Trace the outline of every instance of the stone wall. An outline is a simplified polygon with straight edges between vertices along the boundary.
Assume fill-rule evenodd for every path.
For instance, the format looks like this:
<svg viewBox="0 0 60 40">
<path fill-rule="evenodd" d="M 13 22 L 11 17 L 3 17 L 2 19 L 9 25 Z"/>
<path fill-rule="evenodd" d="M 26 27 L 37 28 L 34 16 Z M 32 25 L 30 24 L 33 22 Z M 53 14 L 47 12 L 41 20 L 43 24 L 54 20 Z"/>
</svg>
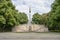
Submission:
<svg viewBox="0 0 60 40">
<path fill-rule="evenodd" d="M 48 32 L 48 28 L 43 25 L 39 25 L 33 24 L 30 26 L 31 28 L 31 30 L 29 30 L 29 26 L 30 25 L 24 24 L 23 25 L 15 26 L 15 29 L 14 27 L 12 31 L 15 32 L 30 32 L 28 31 L 35 32 Z"/>
</svg>

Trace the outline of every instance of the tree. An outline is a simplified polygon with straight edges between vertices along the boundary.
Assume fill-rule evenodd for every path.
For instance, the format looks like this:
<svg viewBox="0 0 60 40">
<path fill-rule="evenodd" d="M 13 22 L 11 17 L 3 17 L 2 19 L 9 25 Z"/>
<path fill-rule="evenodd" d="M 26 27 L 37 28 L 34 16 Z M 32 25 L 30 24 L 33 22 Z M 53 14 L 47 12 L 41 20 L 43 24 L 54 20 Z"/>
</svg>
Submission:
<svg viewBox="0 0 60 40">
<path fill-rule="evenodd" d="M 15 6 L 12 4 L 11 0 L 0 0 L 0 20 L 1 18 L 0 23 L 0 27 L 1 31 L 11 31 L 13 27 L 20 24 L 27 23 L 28 19 L 26 14 L 24 13 L 19 13 L 17 12 L 19 11 L 15 10 Z"/>
<path fill-rule="evenodd" d="M 0 0 L 0 20 L 1 18 L 0 22 L 1 20 L 1 25 L 0 24 L 1 28 L 2 29 L 4 29 L 1 31 L 6 31 L 4 30 L 8 31 L 6 30 L 13 26 L 16 25 L 17 21 L 15 19 L 17 18 L 14 18 L 15 10 L 17 12 L 15 9 L 15 8 L 12 3 L 11 0 Z M 1 26 L 2 24 L 3 26 Z M 17 13 L 16 12 L 16 14 L 17 14 Z M 3 25 L 3 24 L 4 24 L 5 25 Z M 11 29 L 10 28 L 10 30 L 11 30 Z"/>
<path fill-rule="evenodd" d="M 42 16 L 40 14 L 36 13 L 33 15 L 32 22 L 33 23 L 38 24 L 42 24 Z"/>
<path fill-rule="evenodd" d="M 48 20 L 48 13 L 45 13 L 41 15 L 42 17 L 42 22 L 46 27 Z"/>
<path fill-rule="evenodd" d="M 52 5 L 52 9 L 50 13 L 49 12 L 49 16 L 48 19 L 49 17 L 47 24 L 49 25 L 47 25 L 50 31 L 51 30 L 56 31 L 60 31 L 60 0 L 55 0 L 53 4 Z"/>
<path fill-rule="evenodd" d="M 21 13 L 20 11 L 19 15 L 19 19 L 20 19 L 19 23 L 22 24 L 24 24 L 28 22 L 28 18 L 26 14 L 25 13 Z"/>
</svg>

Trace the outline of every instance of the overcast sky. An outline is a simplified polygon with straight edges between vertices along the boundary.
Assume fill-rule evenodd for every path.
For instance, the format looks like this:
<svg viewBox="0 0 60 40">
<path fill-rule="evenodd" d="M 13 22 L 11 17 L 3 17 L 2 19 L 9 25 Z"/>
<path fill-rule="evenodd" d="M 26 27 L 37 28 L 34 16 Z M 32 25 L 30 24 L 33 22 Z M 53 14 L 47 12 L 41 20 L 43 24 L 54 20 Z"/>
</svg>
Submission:
<svg viewBox="0 0 60 40">
<path fill-rule="evenodd" d="M 55 1 L 53 0 L 12 0 L 13 4 L 15 5 L 17 10 L 20 12 L 25 12 L 28 16 L 29 11 L 29 7 L 31 7 L 31 13 L 32 15 L 37 12 L 41 14 L 49 12 L 51 9 L 51 4 Z"/>
</svg>

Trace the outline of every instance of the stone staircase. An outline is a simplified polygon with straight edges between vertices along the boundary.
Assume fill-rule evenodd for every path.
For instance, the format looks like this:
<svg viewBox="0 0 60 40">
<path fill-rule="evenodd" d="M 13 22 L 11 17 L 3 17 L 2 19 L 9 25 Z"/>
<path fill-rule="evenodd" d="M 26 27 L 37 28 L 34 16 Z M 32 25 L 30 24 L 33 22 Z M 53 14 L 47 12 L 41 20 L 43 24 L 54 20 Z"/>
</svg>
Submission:
<svg viewBox="0 0 60 40">
<path fill-rule="evenodd" d="M 29 25 L 25 24 L 17 26 L 16 26 L 11 30 L 14 32 L 48 32 L 48 28 L 43 25 L 32 24 L 29 28 Z M 31 28 L 31 30 L 28 29 Z"/>
</svg>

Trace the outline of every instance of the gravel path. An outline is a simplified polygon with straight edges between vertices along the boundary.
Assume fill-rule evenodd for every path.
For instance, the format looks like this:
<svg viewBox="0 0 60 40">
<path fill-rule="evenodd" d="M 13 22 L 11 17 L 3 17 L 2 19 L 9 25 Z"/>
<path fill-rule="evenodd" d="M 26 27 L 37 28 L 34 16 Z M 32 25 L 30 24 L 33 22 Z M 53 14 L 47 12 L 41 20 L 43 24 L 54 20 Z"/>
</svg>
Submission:
<svg viewBox="0 0 60 40">
<path fill-rule="evenodd" d="M 0 33 L 0 40 L 60 40 L 60 33 Z"/>
</svg>

